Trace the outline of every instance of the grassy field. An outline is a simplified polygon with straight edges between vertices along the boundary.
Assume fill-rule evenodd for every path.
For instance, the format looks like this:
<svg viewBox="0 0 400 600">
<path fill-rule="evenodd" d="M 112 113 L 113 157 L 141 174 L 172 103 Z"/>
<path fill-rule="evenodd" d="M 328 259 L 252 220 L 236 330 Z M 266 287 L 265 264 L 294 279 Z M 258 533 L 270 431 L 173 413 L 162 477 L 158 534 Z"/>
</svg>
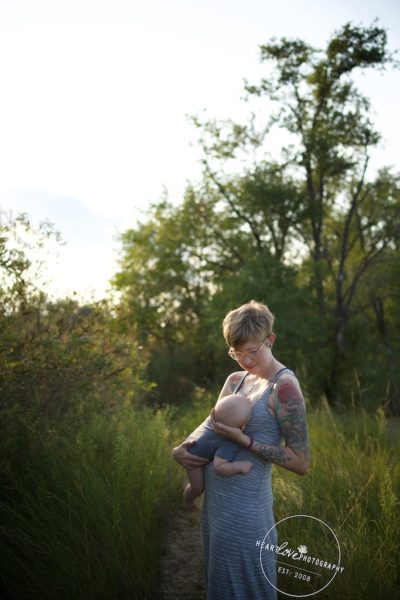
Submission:
<svg viewBox="0 0 400 600">
<path fill-rule="evenodd" d="M 1 486 L 1 510 L 2 515 L 0 557 L 1 589 L 0 597 L 6 599 L 48 600 L 153 598 L 154 585 L 158 576 L 160 539 L 163 531 L 164 517 L 168 503 L 178 501 L 179 480 L 170 456 L 170 440 L 166 413 L 127 410 L 112 416 L 93 415 L 84 428 L 77 432 L 61 432 L 56 429 L 44 429 L 43 425 L 17 412 L 2 417 L 2 429 L 8 429 L 8 438 L 2 438 Z"/>
<path fill-rule="evenodd" d="M 114 415 L 92 415 L 83 428 L 44 427 L 40 420 L 16 410 L 0 414 L 2 435 L 0 439 L 1 495 L 0 597 L 5 600 L 154 599 L 159 573 L 160 543 L 167 513 L 180 499 L 184 471 L 172 462 L 170 448 L 182 439 L 209 413 L 210 400 L 206 398 L 180 411 L 137 411 L 128 408 Z M 400 552 L 399 543 L 400 521 L 400 451 L 399 434 L 388 435 L 382 410 L 372 415 L 360 411 L 338 416 L 325 406 L 308 412 L 313 463 L 306 477 L 299 477 L 282 469 L 274 468 L 273 481 L 276 520 L 295 514 L 314 515 L 331 526 L 340 540 L 344 570 L 318 598 L 395 599 L 400 597 Z"/>
<path fill-rule="evenodd" d="M 275 516 L 277 521 L 291 514 L 307 514 L 321 519 L 333 529 L 340 543 L 341 551 L 341 564 L 344 568 L 327 589 L 317 596 L 334 600 L 341 598 L 361 599 L 400 598 L 400 544 L 399 540 L 400 524 L 400 439 L 400 433 L 388 435 L 383 411 L 379 410 L 375 415 L 369 415 L 363 411 L 340 416 L 333 413 L 326 406 L 309 413 L 312 465 L 306 477 L 298 477 L 281 469 L 275 469 L 273 482 L 275 501 Z"/>
</svg>

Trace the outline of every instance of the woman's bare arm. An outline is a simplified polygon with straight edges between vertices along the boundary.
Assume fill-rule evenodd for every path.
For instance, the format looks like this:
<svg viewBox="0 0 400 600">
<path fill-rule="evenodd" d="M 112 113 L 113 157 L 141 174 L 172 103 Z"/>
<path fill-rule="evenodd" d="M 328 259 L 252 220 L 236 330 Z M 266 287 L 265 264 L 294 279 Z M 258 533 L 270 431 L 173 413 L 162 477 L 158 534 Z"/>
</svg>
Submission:
<svg viewBox="0 0 400 600">
<path fill-rule="evenodd" d="M 272 393 L 272 399 L 274 404 L 276 417 L 279 423 L 285 442 L 285 447 L 271 446 L 255 440 L 252 448 L 253 452 L 261 457 L 298 474 L 303 475 L 307 472 L 310 461 L 310 456 L 305 404 L 304 399 L 297 381 L 293 377 L 287 376 L 278 381 Z"/>
<path fill-rule="evenodd" d="M 188 452 L 187 448 L 191 446 L 195 442 L 191 441 L 184 441 L 177 447 L 173 448 L 172 453 L 173 458 L 182 466 L 186 469 L 189 470 L 197 468 L 203 466 L 209 462 L 209 460 L 195 455 Z"/>
</svg>

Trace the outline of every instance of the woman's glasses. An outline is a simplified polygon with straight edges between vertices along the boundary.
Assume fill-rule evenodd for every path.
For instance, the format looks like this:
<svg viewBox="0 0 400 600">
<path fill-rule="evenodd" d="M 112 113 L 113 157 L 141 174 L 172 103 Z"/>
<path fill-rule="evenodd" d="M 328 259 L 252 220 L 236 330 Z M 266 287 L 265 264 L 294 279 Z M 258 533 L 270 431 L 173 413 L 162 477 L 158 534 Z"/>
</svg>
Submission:
<svg viewBox="0 0 400 600">
<path fill-rule="evenodd" d="M 243 362 L 246 358 L 250 358 L 252 360 L 256 357 L 264 345 L 268 338 L 268 336 L 257 349 L 253 349 L 249 350 L 246 352 L 235 351 L 233 348 L 229 348 L 228 353 L 229 356 L 233 359 L 239 362 Z"/>
</svg>

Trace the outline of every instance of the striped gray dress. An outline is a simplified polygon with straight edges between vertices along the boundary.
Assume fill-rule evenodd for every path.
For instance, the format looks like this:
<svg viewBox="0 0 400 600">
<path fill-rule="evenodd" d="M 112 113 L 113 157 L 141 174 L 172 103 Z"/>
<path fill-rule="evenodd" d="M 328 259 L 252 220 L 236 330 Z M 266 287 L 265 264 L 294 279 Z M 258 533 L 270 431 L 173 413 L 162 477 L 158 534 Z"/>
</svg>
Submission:
<svg viewBox="0 0 400 600">
<path fill-rule="evenodd" d="M 250 460 L 255 464 L 249 474 L 240 474 L 227 477 L 216 474 L 211 463 L 205 466 L 205 492 L 201 517 L 201 527 L 207 595 L 207 600 L 276 600 L 276 569 L 274 553 L 270 552 L 263 554 L 262 567 L 260 561 L 260 544 L 274 523 L 271 477 L 272 463 L 263 460 L 243 447 L 236 456 L 236 460 Z M 267 404 L 273 385 L 283 372 L 293 372 L 288 369 L 282 369 L 269 384 L 258 400 L 254 404 L 251 418 L 244 431 L 253 438 L 271 445 L 280 445 L 282 435 L 278 422 L 267 408 Z M 276 544 L 276 534 L 274 529 L 268 534 L 268 542 Z M 247 374 L 246 373 L 234 392 L 238 392 Z"/>
</svg>

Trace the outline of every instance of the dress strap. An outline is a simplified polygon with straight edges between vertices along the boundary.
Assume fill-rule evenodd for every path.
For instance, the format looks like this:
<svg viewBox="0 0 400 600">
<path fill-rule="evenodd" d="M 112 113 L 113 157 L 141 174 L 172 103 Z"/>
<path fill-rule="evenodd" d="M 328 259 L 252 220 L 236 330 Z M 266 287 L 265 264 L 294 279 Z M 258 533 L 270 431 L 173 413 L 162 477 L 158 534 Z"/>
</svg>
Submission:
<svg viewBox="0 0 400 600">
<path fill-rule="evenodd" d="M 293 374 L 295 377 L 295 373 L 290 369 L 286 367 L 284 367 L 278 371 L 274 377 L 270 380 L 266 389 L 266 390 L 271 389 L 272 389 L 272 385 L 276 382 L 283 373 L 286 372 Z M 243 376 L 237 385 L 233 392 L 233 394 L 235 394 L 239 391 L 243 384 L 246 378 L 249 374 L 248 372 L 244 372 Z"/>
<path fill-rule="evenodd" d="M 249 375 L 249 373 L 245 371 L 241 379 L 237 385 L 233 392 L 233 394 L 236 394 L 238 392 L 247 376 Z"/>
<path fill-rule="evenodd" d="M 285 372 L 293 374 L 295 377 L 295 373 L 290 369 L 286 367 L 284 367 L 278 371 L 275 375 L 269 382 L 265 390 L 264 395 L 265 401 L 267 404 L 270 395 L 273 389 L 274 384 L 276 383 L 281 376 L 281 375 L 285 373 Z"/>
<path fill-rule="evenodd" d="M 294 372 L 290 369 L 286 367 L 282 368 L 282 370 L 281 368 L 271 380 L 268 385 L 266 390 L 265 401 L 267 410 L 269 411 L 267 406 L 269 398 L 272 392 L 274 384 L 276 383 L 281 376 L 281 375 L 285 373 L 289 373 L 293 375 L 297 378 Z M 276 398 L 274 401 L 274 405 L 275 411 L 277 410 L 276 403 Z"/>
<path fill-rule="evenodd" d="M 286 367 L 284 367 L 278 371 L 274 377 L 270 380 L 269 385 L 272 384 L 276 383 L 276 382 L 284 372 L 287 372 L 292 374 L 296 377 L 295 372 L 290 369 Z"/>
</svg>

